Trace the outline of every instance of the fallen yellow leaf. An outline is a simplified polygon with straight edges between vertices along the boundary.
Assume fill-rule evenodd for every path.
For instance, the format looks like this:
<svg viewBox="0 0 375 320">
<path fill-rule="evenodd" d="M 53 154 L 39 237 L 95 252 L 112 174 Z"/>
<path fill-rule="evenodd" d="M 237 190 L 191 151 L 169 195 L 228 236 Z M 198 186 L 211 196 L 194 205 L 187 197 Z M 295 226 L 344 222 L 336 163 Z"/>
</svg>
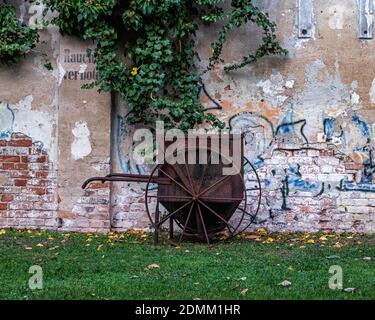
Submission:
<svg viewBox="0 0 375 320">
<path fill-rule="evenodd" d="M 151 270 L 152 269 L 158 269 L 161 267 L 159 265 L 154 263 L 155 264 L 151 264 L 147 266 L 147 269 Z"/>
<path fill-rule="evenodd" d="M 248 293 L 249 289 L 246 288 L 241 291 L 241 295 L 246 296 Z"/>
<path fill-rule="evenodd" d="M 263 228 L 259 229 L 255 232 L 260 235 L 264 235 L 268 234 L 267 230 L 266 230 Z"/>
</svg>

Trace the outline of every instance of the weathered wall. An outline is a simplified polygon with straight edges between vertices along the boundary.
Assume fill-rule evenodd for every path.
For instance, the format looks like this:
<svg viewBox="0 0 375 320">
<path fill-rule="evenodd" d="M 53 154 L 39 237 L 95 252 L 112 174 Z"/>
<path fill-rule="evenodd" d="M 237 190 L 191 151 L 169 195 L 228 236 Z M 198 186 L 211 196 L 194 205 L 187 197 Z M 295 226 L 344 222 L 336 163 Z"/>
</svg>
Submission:
<svg viewBox="0 0 375 320">
<path fill-rule="evenodd" d="M 246 134 L 246 155 L 256 166 L 261 176 L 264 193 L 257 224 L 272 230 L 325 230 L 375 232 L 375 185 L 373 179 L 374 166 L 372 156 L 374 143 L 375 99 L 375 45 L 374 40 L 358 39 L 358 6 L 356 0 L 313 0 L 313 37 L 309 39 L 298 39 L 296 0 L 258 0 L 261 5 L 277 23 L 279 41 L 290 51 L 287 57 L 268 57 L 240 71 L 226 74 L 222 65 L 206 75 L 204 81 L 208 92 L 223 108 L 216 113 L 232 127 L 241 128 Z M 38 52 L 33 53 L 19 66 L 0 69 L 0 212 L 0 226 L 59 228 L 64 230 L 105 231 L 112 227 L 117 230 L 148 227 L 148 221 L 144 211 L 142 186 L 137 184 L 95 185 L 85 192 L 80 189 L 81 182 L 90 176 L 106 174 L 111 169 L 118 172 L 147 173 L 151 168 L 136 166 L 130 156 L 132 129 L 124 119 L 126 109 L 119 100 L 114 103 L 111 117 L 111 101 L 108 95 L 82 91 L 80 86 L 91 78 L 97 76 L 94 63 L 86 51 L 89 45 L 72 38 L 61 38 L 55 28 L 41 32 L 46 43 L 35 50 L 46 53 L 55 70 L 50 72 L 43 67 L 44 59 Z M 260 37 L 255 28 L 250 25 L 232 32 L 223 55 L 227 63 L 235 61 L 255 47 Z M 210 45 L 216 38 L 218 29 L 202 27 L 198 43 L 203 69 L 211 53 Z M 213 106 L 208 97 L 202 93 L 202 101 L 209 107 Z M 27 7 L 19 12 L 28 12 Z M 30 17 L 23 14 L 23 20 Z"/>
<path fill-rule="evenodd" d="M 302 39 L 298 37 L 297 0 L 257 1 L 278 25 L 278 39 L 290 51 L 287 58 L 270 57 L 240 71 L 225 73 L 222 65 L 206 75 L 204 83 L 211 96 L 224 108 L 216 113 L 230 125 L 246 132 L 246 155 L 257 167 L 262 179 L 264 193 L 260 212 L 257 219 L 258 226 L 263 226 L 273 230 L 301 230 L 316 231 L 325 229 L 341 231 L 375 232 L 375 188 L 373 184 L 374 165 L 372 158 L 375 112 L 375 70 L 371 67 L 374 63 L 374 40 L 358 40 L 358 8 L 356 0 L 343 0 L 313 1 L 313 39 Z M 142 205 L 137 202 L 137 195 L 143 196 L 143 190 L 138 186 L 117 187 L 111 198 L 116 207 L 113 213 L 114 227 L 138 227 L 140 219 L 134 218 L 134 213 L 142 210 Z M 129 130 L 118 111 L 113 132 L 115 144 L 113 162 L 116 170 L 137 173 L 144 169 L 131 165 L 129 154 Z M 260 36 L 252 25 L 233 31 L 223 53 L 227 63 L 234 62 L 257 46 Z M 206 65 L 211 52 L 210 44 L 217 38 L 217 30 L 203 26 L 198 38 L 202 69 Z M 214 106 L 207 96 L 202 95 L 202 100 L 209 108 Z"/>
<path fill-rule="evenodd" d="M 105 231 L 109 229 L 109 185 L 93 185 L 89 190 L 83 191 L 81 187 L 83 181 L 93 175 L 104 175 L 109 171 L 110 151 L 110 96 L 94 91 L 84 91 L 80 89 L 81 85 L 96 77 L 95 66 L 87 51 L 89 45 L 72 38 L 62 38 L 55 26 L 41 32 L 41 42 L 35 49 L 20 65 L 0 68 L 0 227 L 30 227 L 80 231 Z M 21 1 L 13 1 L 19 8 L 20 18 L 24 23 L 35 22 L 35 18 L 42 12 L 39 5 L 30 6 Z M 50 61 L 54 69 L 50 71 L 43 65 Z"/>
</svg>

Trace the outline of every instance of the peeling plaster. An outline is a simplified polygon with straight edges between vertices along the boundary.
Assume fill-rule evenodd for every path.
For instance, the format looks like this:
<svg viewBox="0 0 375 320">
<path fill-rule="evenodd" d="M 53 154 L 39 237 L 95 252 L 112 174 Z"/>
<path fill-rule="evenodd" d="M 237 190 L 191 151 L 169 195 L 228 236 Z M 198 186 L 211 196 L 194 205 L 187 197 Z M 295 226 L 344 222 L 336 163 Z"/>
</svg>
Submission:
<svg viewBox="0 0 375 320">
<path fill-rule="evenodd" d="M 344 84 L 341 79 L 338 61 L 335 65 L 336 69 L 336 74 L 330 74 L 326 68 L 326 66 L 322 60 L 318 59 L 311 64 L 306 65 L 305 70 L 305 87 L 300 93 L 296 93 L 294 97 L 296 101 L 296 112 L 299 114 L 309 114 L 308 121 L 307 135 L 311 138 L 316 138 L 316 133 L 321 131 L 322 120 L 327 116 L 330 117 L 336 117 L 345 113 L 351 100 L 351 89 Z"/>
<path fill-rule="evenodd" d="M 344 6 L 336 5 L 337 6 L 332 6 L 328 8 L 328 13 L 329 11 L 330 17 L 328 23 L 329 27 L 333 30 L 339 30 L 343 29 L 344 25 L 344 16 L 346 9 Z"/>
<path fill-rule="evenodd" d="M 279 73 L 275 74 L 272 74 L 270 78 L 270 79 L 260 81 L 257 85 L 257 86 L 261 88 L 263 92 L 265 100 L 272 106 L 276 106 L 278 107 L 282 105 L 289 98 L 286 96 L 281 94 L 285 91 L 284 82 L 283 76 Z"/>
<path fill-rule="evenodd" d="M 56 150 L 55 125 L 54 115 L 45 112 L 39 111 L 32 108 L 33 96 L 29 95 L 14 105 L 8 105 L 4 103 L 0 104 L 0 138 L 5 139 L 10 139 L 12 133 L 21 133 L 32 138 L 33 141 L 41 143 L 44 150 L 48 152 L 52 161 L 57 161 Z"/>
<path fill-rule="evenodd" d="M 375 78 L 372 83 L 372 85 L 370 89 L 369 96 L 370 94 L 370 100 L 372 104 L 375 104 Z"/>
<path fill-rule="evenodd" d="M 64 79 L 66 72 L 66 71 L 63 67 L 61 63 L 58 63 L 58 70 L 55 75 L 56 79 L 57 77 L 58 82 L 58 86 L 60 87 Z"/>
<path fill-rule="evenodd" d="M 92 150 L 91 143 L 89 138 L 91 134 L 87 124 L 88 123 L 81 121 L 77 122 L 76 121 L 75 127 L 72 131 L 74 138 L 74 140 L 71 146 L 71 154 L 73 159 L 76 160 L 82 159 L 86 157 L 91 154 Z"/>
<path fill-rule="evenodd" d="M 55 121 L 54 116 L 46 112 L 39 111 L 32 109 L 33 96 L 28 96 L 23 100 L 19 101 L 16 105 L 12 106 L 13 112 L 14 110 L 15 120 L 13 126 L 13 132 L 20 132 L 30 137 L 35 141 L 38 141 L 42 143 L 44 149 L 49 153 L 52 160 L 56 160 L 55 152 L 56 148 L 55 129 Z"/>
<path fill-rule="evenodd" d="M 289 89 L 293 89 L 295 84 L 295 80 L 287 80 L 285 83 L 285 87 Z"/>
</svg>

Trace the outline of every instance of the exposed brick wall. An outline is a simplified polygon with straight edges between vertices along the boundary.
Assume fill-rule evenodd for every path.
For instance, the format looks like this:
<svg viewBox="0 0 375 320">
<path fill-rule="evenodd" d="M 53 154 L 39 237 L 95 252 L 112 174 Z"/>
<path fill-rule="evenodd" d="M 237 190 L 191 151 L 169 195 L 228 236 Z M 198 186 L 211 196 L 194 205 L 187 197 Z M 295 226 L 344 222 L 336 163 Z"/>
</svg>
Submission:
<svg viewBox="0 0 375 320">
<path fill-rule="evenodd" d="M 320 144 L 319 146 L 297 150 L 289 150 L 276 147 L 272 154 L 258 170 L 264 191 L 261 207 L 255 227 L 265 227 L 274 231 L 312 231 L 331 230 L 342 232 L 349 231 L 370 233 L 375 231 L 375 193 L 355 190 L 349 191 L 342 188 L 343 180 L 359 186 L 364 168 L 336 150 L 335 146 Z M 110 230 L 111 226 L 120 231 L 136 227 L 146 228 L 149 224 L 144 208 L 144 195 L 139 186 L 127 185 L 123 189 L 128 191 L 116 198 L 118 203 L 110 203 L 110 184 L 93 183 L 79 196 L 71 212 L 58 211 L 57 173 L 41 144 L 22 134 L 13 134 L 9 141 L 0 140 L 0 227 L 58 229 L 64 231 L 95 232 L 105 232 Z M 110 210 L 112 206 L 112 222 L 110 222 Z"/>
<path fill-rule="evenodd" d="M 22 134 L 13 134 L 10 140 L 0 140 L 0 227 L 23 228 L 58 229 L 64 231 L 97 232 L 104 232 L 110 229 L 109 214 L 109 200 L 110 188 L 109 184 L 91 184 L 87 190 L 82 190 L 82 194 L 78 199 L 71 212 L 59 211 L 59 201 L 57 181 L 57 172 L 41 144 Z"/>
<path fill-rule="evenodd" d="M 110 230 L 109 210 L 110 184 L 92 183 L 87 189 L 82 191 L 82 194 L 73 207 L 72 212 L 59 211 L 58 215 L 59 221 L 59 228 L 64 231 L 93 232 L 105 232 Z"/>
<path fill-rule="evenodd" d="M 327 230 L 339 232 L 351 232 L 370 233 L 375 232 L 375 192 L 352 190 L 346 190 L 342 186 L 343 180 L 359 187 L 364 167 L 355 163 L 348 157 L 338 152 L 333 145 L 319 145 L 323 149 L 289 150 L 280 150 L 274 151 L 273 156 L 265 161 L 263 167 L 259 169 L 260 176 L 264 183 L 264 189 L 261 209 L 257 221 L 257 227 L 262 226 L 274 231 L 318 231 Z"/>
<path fill-rule="evenodd" d="M 4 140 L 0 140 L 0 226 L 6 227 L 29 228 L 38 228 L 55 229 L 57 225 L 56 173 L 47 153 L 43 149 L 40 143 L 31 141 L 32 139 L 22 134 L 18 134 L 14 133 L 9 141 Z"/>
<path fill-rule="evenodd" d="M 111 213 L 112 227 L 119 232 L 131 229 L 146 228 L 150 226 L 150 222 L 145 210 L 145 184 L 127 183 L 119 185 L 113 186 L 113 194 L 111 206 Z"/>
</svg>

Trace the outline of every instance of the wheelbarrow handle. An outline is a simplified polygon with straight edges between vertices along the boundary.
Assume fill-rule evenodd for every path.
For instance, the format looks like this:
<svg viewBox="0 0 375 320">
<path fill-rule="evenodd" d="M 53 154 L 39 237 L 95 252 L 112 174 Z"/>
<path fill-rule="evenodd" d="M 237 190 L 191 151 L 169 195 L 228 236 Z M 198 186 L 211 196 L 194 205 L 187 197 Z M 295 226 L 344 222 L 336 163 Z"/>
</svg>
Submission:
<svg viewBox="0 0 375 320">
<path fill-rule="evenodd" d="M 172 181 L 168 178 L 164 177 L 152 177 L 145 175 L 122 174 L 111 174 L 105 177 L 94 177 L 87 180 L 82 186 L 83 189 L 86 189 L 88 185 L 94 182 L 104 183 L 107 182 L 130 182 L 147 183 L 149 182 L 158 184 L 163 185 L 170 185 Z"/>
<path fill-rule="evenodd" d="M 98 182 L 103 183 L 105 182 L 105 178 L 99 177 L 93 177 L 95 178 L 91 178 L 87 180 L 86 180 L 82 186 L 82 189 L 86 189 L 88 185 L 94 182 Z"/>
</svg>

